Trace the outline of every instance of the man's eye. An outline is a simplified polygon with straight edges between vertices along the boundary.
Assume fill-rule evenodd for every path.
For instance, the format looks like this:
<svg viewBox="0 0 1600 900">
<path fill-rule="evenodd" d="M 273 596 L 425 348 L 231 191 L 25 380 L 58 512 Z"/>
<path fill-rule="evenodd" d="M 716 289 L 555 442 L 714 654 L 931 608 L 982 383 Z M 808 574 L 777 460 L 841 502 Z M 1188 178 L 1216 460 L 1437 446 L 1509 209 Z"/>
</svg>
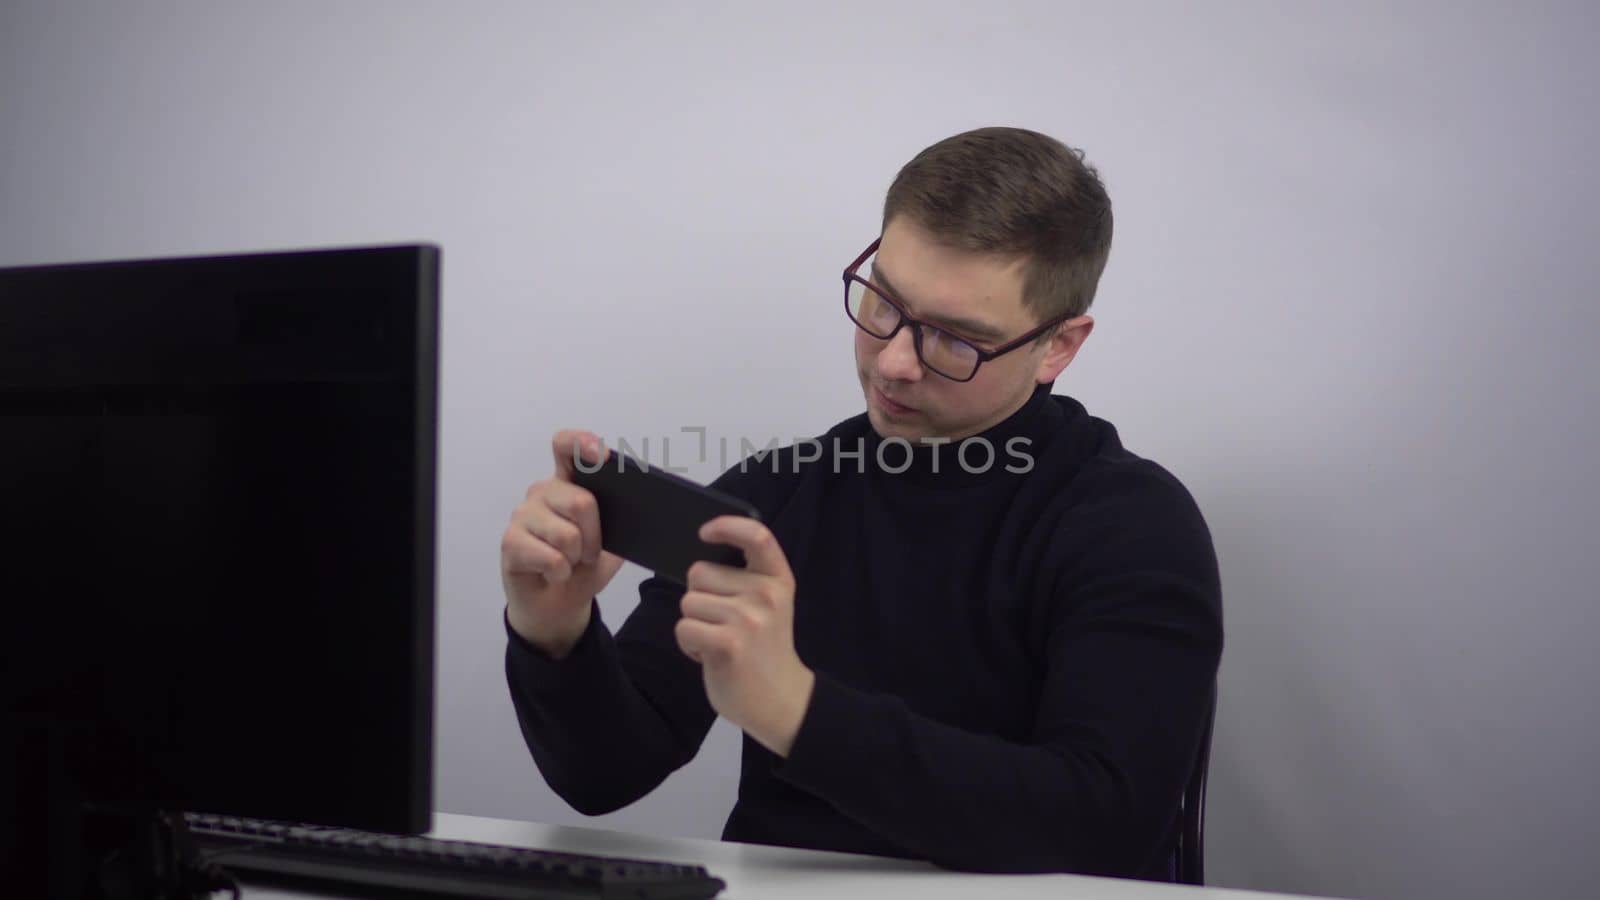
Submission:
<svg viewBox="0 0 1600 900">
<path fill-rule="evenodd" d="M 959 337 L 951 333 L 938 329 L 932 329 L 935 339 L 953 348 L 960 348 L 964 344 L 966 348 L 975 349 L 979 349 L 977 343 L 971 340 Z"/>
</svg>

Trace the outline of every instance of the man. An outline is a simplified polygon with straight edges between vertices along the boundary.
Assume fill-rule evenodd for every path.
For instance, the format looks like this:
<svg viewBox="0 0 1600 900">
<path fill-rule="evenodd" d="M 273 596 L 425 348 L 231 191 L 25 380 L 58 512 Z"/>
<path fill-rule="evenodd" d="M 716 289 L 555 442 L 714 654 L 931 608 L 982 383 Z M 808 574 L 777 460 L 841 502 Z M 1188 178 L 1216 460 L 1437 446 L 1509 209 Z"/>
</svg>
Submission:
<svg viewBox="0 0 1600 900">
<path fill-rule="evenodd" d="M 622 563 L 604 550 L 593 497 L 571 482 L 576 462 L 603 459 L 599 439 L 583 431 L 555 435 L 555 476 L 531 486 L 502 538 L 510 690 L 531 755 L 554 790 L 581 812 L 599 815 L 632 803 L 693 757 L 717 714 L 745 731 L 739 796 L 722 835 L 731 840 L 920 858 L 951 868 L 993 871 L 1067 871 L 1170 879 L 1180 796 L 1197 754 L 1222 645 L 1220 586 L 1211 538 L 1191 495 L 1167 470 L 1122 448 L 1114 427 L 1050 388 L 1094 328 L 1088 310 L 1111 245 L 1111 206 L 1095 171 L 1059 141 L 1020 129 L 982 128 L 931 145 L 901 170 L 886 196 L 881 239 L 845 272 L 846 310 L 855 324 L 855 358 L 867 409 L 819 437 L 734 466 L 713 485 L 756 504 L 764 521 L 725 516 L 705 524 L 700 537 L 742 549 L 746 569 L 697 562 L 684 589 L 656 577 L 641 584 L 639 605 L 613 636 L 592 601 Z"/>
</svg>

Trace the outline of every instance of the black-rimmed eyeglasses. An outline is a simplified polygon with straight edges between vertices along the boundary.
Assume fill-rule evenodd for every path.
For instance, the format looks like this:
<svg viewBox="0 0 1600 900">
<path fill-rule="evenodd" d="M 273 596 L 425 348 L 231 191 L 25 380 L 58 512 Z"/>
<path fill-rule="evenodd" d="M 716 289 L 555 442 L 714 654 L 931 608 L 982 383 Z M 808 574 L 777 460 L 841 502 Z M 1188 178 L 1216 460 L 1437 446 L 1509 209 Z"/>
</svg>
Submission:
<svg viewBox="0 0 1600 900">
<path fill-rule="evenodd" d="M 882 287 L 871 283 L 857 273 L 861 266 L 878 248 L 881 238 L 872 243 L 843 273 L 846 313 L 857 326 L 872 337 L 886 341 L 892 339 L 904 326 L 912 329 L 915 352 L 925 368 L 941 376 L 959 382 L 971 381 L 981 364 L 1021 347 L 1067 319 L 1070 315 L 1062 315 L 1040 325 L 1027 333 L 992 350 L 984 350 L 943 328 L 911 317 L 903 304 Z"/>
</svg>

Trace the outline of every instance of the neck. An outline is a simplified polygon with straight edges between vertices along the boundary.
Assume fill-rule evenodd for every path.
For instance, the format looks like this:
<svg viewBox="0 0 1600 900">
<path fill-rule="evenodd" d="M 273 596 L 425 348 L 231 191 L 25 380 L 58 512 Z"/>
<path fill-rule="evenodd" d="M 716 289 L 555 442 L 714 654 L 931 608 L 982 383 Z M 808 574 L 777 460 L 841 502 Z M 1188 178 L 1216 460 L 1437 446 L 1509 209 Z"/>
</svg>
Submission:
<svg viewBox="0 0 1600 900">
<path fill-rule="evenodd" d="M 962 437 L 884 438 L 869 428 L 865 463 L 877 475 L 919 483 L 943 486 L 961 486 L 1020 475 L 1019 469 L 1030 470 L 1031 457 L 1039 445 L 1041 412 L 1049 403 L 1052 384 L 1037 385 L 1011 412 L 983 430 Z"/>
</svg>

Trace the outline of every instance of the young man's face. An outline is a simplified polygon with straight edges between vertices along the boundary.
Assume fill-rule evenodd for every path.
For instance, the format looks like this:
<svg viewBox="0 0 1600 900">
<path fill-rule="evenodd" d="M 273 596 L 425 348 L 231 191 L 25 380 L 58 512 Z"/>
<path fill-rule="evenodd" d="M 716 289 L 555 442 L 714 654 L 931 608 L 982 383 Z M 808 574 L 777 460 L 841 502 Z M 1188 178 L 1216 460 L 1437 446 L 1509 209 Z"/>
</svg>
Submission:
<svg viewBox="0 0 1600 900">
<path fill-rule="evenodd" d="M 856 364 L 872 426 L 884 438 L 898 437 L 914 442 L 926 437 L 959 440 L 998 424 L 1023 405 L 1038 384 L 1051 382 L 1065 368 L 1094 325 L 1089 315 L 1065 321 L 1053 339 L 1041 346 L 1036 341 L 980 365 L 972 381 L 956 382 L 926 369 L 917 358 L 912 328 L 904 327 L 888 341 L 877 339 L 858 328 L 854 331 Z M 992 350 L 1034 329 L 1040 319 L 1022 306 L 1023 261 L 980 255 L 942 245 L 908 218 L 896 216 L 885 229 L 871 268 L 857 273 L 892 294 L 911 316 L 939 326 L 985 350 Z"/>
</svg>

